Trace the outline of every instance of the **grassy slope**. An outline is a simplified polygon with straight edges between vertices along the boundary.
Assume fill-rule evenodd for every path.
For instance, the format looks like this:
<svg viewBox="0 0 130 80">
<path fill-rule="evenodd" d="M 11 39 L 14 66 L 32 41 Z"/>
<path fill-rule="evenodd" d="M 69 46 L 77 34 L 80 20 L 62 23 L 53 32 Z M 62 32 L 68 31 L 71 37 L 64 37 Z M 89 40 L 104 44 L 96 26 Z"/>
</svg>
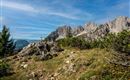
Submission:
<svg viewBox="0 0 130 80">
<path fill-rule="evenodd" d="M 109 64 L 109 60 L 121 60 L 114 51 L 110 50 L 100 49 L 82 50 L 74 49 L 70 48 L 66 48 L 65 51 L 61 52 L 59 56 L 49 60 L 45 61 L 34 61 L 36 60 L 33 56 L 32 58 L 27 60 L 28 67 L 25 69 L 21 68 L 20 66 L 22 61 L 20 60 L 15 60 L 10 57 L 9 56 L 9 60 L 11 58 L 12 59 L 8 61 L 15 72 L 16 73 L 10 76 L 1 78 L 1 80 L 28 80 L 27 75 L 32 73 L 34 71 L 37 76 L 34 78 L 37 80 L 37 78 L 42 77 L 39 79 L 43 80 L 50 79 L 49 77 L 51 76 L 55 76 L 53 78 L 57 80 L 77 80 L 75 79 L 84 80 L 129 80 L 130 78 L 130 67 L 123 67 L 122 65 L 118 65 L 110 63 Z"/>
</svg>

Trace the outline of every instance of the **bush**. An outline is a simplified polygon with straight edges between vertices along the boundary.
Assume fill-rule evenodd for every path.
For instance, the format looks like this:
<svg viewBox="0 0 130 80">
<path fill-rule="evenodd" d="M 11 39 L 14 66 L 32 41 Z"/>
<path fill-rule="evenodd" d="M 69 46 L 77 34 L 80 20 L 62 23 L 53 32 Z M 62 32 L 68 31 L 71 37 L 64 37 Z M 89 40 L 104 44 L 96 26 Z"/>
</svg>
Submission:
<svg viewBox="0 0 130 80">
<path fill-rule="evenodd" d="M 67 47 L 67 46 L 81 48 L 79 49 L 84 49 L 99 48 L 104 48 L 111 49 L 111 48 L 116 50 L 117 51 L 126 53 L 130 54 L 130 31 L 128 31 L 124 30 L 124 31 L 117 33 L 119 34 L 110 33 L 105 36 L 105 37 L 98 39 L 96 39 L 92 41 L 88 40 L 90 41 L 88 41 L 82 38 L 78 37 L 70 37 L 62 39 L 57 41 L 60 46 Z"/>
<path fill-rule="evenodd" d="M 117 34 L 116 41 L 115 39 L 114 45 L 114 49 L 121 52 L 129 53 L 130 55 L 130 31 L 125 30 Z"/>
<path fill-rule="evenodd" d="M 8 64 L 2 61 L 0 61 L 0 77 L 8 75 L 10 73 L 9 70 L 10 72 L 9 68 L 10 69 Z"/>
<path fill-rule="evenodd" d="M 66 46 L 72 47 L 76 47 L 82 49 L 87 49 L 91 47 L 88 41 L 85 41 L 85 39 L 76 37 L 70 37 L 72 38 L 67 38 L 61 39 L 57 41 L 59 43 L 57 44 L 63 47 L 68 47 Z"/>
</svg>

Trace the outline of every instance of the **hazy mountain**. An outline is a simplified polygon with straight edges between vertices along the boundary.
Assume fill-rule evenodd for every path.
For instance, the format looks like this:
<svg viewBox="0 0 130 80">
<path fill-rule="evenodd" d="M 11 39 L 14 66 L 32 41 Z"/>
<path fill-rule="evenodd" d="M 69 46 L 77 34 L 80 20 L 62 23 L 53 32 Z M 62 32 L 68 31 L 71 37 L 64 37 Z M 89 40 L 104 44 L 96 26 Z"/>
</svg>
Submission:
<svg viewBox="0 0 130 80">
<path fill-rule="evenodd" d="M 29 44 L 30 43 L 26 40 L 18 39 L 19 40 L 15 40 L 16 46 L 15 50 L 16 49 L 17 50 L 21 49 Z"/>
<path fill-rule="evenodd" d="M 41 40 L 26 40 L 30 43 L 32 43 L 40 41 Z"/>
</svg>

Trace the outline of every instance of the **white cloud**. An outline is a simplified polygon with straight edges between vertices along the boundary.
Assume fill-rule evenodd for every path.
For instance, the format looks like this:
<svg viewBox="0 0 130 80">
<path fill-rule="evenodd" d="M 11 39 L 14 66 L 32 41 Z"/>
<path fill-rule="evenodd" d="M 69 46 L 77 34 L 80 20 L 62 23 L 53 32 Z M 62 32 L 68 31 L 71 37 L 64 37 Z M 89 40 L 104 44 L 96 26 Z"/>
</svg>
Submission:
<svg viewBox="0 0 130 80">
<path fill-rule="evenodd" d="M 34 13 L 38 13 L 48 15 L 52 15 L 62 17 L 64 18 L 76 20 L 81 19 L 79 15 L 81 15 L 82 12 L 82 15 L 88 16 L 87 17 L 91 15 L 91 14 L 81 11 L 72 7 L 61 6 L 65 9 L 59 10 L 54 6 L 53 8 L 53 6 L 49 7 L 51 6 L 46 6 L 45 8 L 45 6 L 38 8 L 39 7 L 35 7 L 31 5 L 23 3 L 14 2 L 6 1 L 2 1 L 2 4 L 0 6 L 10 9 L 19 10 L 20 11 L 24 11 L 29 12 L 26 14 L 31 13 L 29 14 Z M 68 11 L 63 11 L 66 9 Z"/>
<path fill-rule="evenodd" d="M 58 12 L 50 10 L 46 7 L 41 8 L 37 9 L 34 7 L 30 5 L 21 3 L 11 2 L 7 1 L 3 1 L 1 5 L 3 7 L 4 7 L 17 10 L 24 11 L 32 13 L 32 12 L 37 13 L 45 14 L 58 16 L 71 19 L 77 19 L 77 17 L 72 15 L 66 14 L 67 13 Z"/>
<path fill-rule="evenodd" d="M 72 19 L 76 19 L 74 20 L 80 19 L 76 16 L 70 15 L 65 13 L 55 12 L 50 12 L 47 14 L 54 15 L 67 18 Z"/>
<path fill-rule="evenodd" d="M 26 30 L 39 31 L 43 31 L 41 32 L 45 31 L 50 30 L 49 28 L 39 27 L 26 26 L 20 26 L 16 27 L 17 31 L 18 29 L 21 30 Z"/>
<path fill-rule="evenodd" d="M 3 0 L 1 6 L 4 7 L 13 9 L 25 11 L 30 12 L 38 12 L 35 8 L 29 5 L 25 4 L 18 3 L 14 2 L 4 1 Z"/>
</svg>

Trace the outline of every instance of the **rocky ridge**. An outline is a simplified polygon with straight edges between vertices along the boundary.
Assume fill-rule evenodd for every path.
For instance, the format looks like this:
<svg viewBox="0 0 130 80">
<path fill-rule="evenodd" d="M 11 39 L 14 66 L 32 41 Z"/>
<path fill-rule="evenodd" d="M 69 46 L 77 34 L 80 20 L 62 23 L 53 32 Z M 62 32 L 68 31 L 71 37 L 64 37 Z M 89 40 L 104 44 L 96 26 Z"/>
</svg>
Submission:
<svg viewBox="0 0 130 80">
<path fill-rule="evenodd" d="M 18 54 L 19 57 L 29 56 L 33 56 L 33 55 L 37 56 L 39 60 L 47 60 L 52 58 L 58 55 L 58 51 L 59 52 L 64 50 L 62 49 L 58 46 L 56 45 L 58 44 L 51 43 L 47 42 L 49 43 L 43 41 L 39 41 L 41 42 L 31 43 L 27 46 L 22 49 Z"/>
<path fill-rule="evenodd" d="M 122 16 L 120 16 L 115 19 L 115 20 L 107 22 L 104 24 L 97 25 L 97 24 L 90 22 L 89 23 L 84 25 L 85 26 L 79 26 L 75 28 L 73 28 L 70 26 L 65 25 L 65 26 L 60 27 L 47 36 L 46 39 L 50 41 L 54 41 L 59 39 L 64 38 L 70 35 L 73 36 L 79 37 L 79 36 L 84 38 L 87 39 L 91 39 L 91 40 L 99 38 L 104 36 L 109 33 L 117 33 L 125 29 L 130 30 L 130 18 Z"/>
</svg>

